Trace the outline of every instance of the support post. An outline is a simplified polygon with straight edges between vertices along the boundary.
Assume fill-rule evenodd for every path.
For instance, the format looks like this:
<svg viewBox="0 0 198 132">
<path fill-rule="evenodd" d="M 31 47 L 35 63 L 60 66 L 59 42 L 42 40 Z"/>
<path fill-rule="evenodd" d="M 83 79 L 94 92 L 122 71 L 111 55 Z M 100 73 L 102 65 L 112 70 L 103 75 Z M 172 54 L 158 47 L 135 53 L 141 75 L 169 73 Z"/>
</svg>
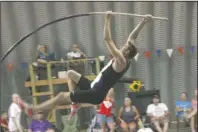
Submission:
<svg viewBox="0 0 198 132">
<path fill-rule="evenodd" d="M 54 97 L 54 92 L 53 88 L 52 77 L 51 64 L 49 63 L 47 63 L 47 75 L 49 83 L 49 91 L 53 94 L 50 95 L 50 99 Z M 54 108 L 53 110 L 49 112 L 48 119 L 52 122 L 56 122 L 56 111 Z"/>
<path fill-rule="evenodd" d="M 95 59 L 96 67 L 96 75 L 99 74 L 100 70 L 100 65 L 99 58 L 97 58 Z"/>
<path fill-rule="evenodd" d="M 35 84 L 35 76 L 34 69 L 32 64 L 29 64 L 29 68 L 30 78 L 32 91 L 32 95 L 33 95 L 37 92 Z M 33 104 L 38 104 L 38 100 L 37 97 L 33 96 Z"/>
</svg>

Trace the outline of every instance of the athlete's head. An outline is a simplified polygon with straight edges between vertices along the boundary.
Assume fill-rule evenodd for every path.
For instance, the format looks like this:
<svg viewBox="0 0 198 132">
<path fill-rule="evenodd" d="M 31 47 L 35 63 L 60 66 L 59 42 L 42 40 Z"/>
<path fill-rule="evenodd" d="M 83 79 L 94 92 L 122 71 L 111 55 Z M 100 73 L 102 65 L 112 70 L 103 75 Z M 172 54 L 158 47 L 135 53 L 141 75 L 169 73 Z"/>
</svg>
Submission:
<svg viewBox="0 0 198 132">
<path fill-rule="evenodd" d="M 131 41 L 128 41 L 122 48 L 121 50 L 124 56 L 129 59 L 133 58 L 137 53 L 137 50 L 134 45 L 133 45 Z"/>
<path fill-rule="evenodd" d="M 17 103 L 20 98 L 21 97 L 17 94 L 12 94 L 12 101 L 13 103 Z"/>
<path fill-rule="evenodd" d="M 124 101 L 124 105 L 127 106 L 131 106 L 131 102 L 132 103 L 130 98 L 128 97 L 126 97 Z"/>
</svg>

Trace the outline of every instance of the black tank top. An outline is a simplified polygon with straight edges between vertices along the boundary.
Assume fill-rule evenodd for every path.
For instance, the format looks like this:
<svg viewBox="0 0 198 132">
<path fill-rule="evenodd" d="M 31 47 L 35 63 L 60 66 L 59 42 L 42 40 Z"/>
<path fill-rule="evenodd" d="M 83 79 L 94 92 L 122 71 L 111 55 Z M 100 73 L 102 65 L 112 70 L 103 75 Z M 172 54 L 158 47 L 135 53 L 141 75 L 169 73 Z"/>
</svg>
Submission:
<svg viewBox="0 0 198 132">
<path fill-rule="evenodd" d="M 115 85 L 121 77 L 125 74 L 128 69 L 130 65 L 129 61 L 127 61 L 126 68 L 121 72 L 117 72 L 113 69 L 112 65 L 114 61 L 113 59 L 109 61 L 107 65 L 103 68 L 94 81 L 92 82 L 91 86 L 93 89 L 100 90 L 104 90 L 105 92 L 109 91 L 109 89 Z"/>
</svg>

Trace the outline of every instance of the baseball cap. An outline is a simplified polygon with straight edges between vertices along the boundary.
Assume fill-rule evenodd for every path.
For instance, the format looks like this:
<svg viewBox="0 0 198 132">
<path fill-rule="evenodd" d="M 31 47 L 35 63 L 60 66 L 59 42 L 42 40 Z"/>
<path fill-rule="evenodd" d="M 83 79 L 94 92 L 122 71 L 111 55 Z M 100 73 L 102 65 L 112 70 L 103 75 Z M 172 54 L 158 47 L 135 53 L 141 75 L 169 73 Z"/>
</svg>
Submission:
<svg viewBox="0 0 198 132">
<path fill-rule="evenodd" d="M 44 114 L 44 112 L 42 111 L 38 111 L 37 114 Z"/>
<path fill-rule="evenodd" d="M 153 98 L 155 98 L 159 99 L 159 96 L 158 95 L 154 95 Z"/>
</svg>

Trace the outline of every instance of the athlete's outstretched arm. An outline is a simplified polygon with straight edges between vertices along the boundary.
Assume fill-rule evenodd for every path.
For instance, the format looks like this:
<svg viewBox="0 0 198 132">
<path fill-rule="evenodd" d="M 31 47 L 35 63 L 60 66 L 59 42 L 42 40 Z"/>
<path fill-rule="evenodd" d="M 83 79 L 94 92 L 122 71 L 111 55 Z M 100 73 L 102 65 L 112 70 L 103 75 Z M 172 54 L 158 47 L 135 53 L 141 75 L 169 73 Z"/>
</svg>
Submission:
<svg viewBox="0 0 198 132">
<path fill-rule="evenodd" d="M 141 30 L 148 21 L 152 19 L 152 15 L 146 15 L 145 19 L 144 17 L 143 19 L 135 28 L 130 34 L 127 41 L 134 41 L 138 36 Z"/>
<path fill-rule="evenodd" d="M 116 58 L 118 57 L 120 53 L 116 47 L 111 37 L 110 24 L 110 20 L 111 14 L 110 13 L 112 12 L 108 11 L 105 17 L 104 33 L 104 38 L 106 42 L 107 47 L 111 55 Z"/>
</svg>

